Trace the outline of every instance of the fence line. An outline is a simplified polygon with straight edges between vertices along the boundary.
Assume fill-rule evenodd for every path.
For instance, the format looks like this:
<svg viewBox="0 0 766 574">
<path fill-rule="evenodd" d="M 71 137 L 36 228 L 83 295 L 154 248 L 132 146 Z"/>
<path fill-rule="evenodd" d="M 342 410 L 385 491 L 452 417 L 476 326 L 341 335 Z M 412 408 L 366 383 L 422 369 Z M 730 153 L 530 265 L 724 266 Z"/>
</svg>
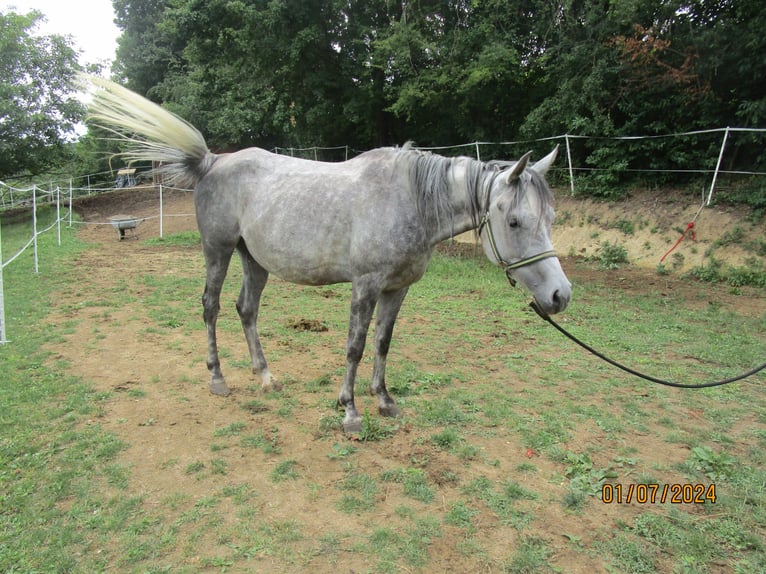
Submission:
<svg viewBox="0 0 766 574">
<path fill-rule="evenodd" d="M 60 188 L 57 187 L 55 191 L 48 191 L 40 189 L 34 184 L 30 189 L 23 191 L 32 191 L 32 236 L 18 251 L 7 260 L 3 259 L 2 242 L 2 225 L 0 225 L 0 344 L 5 344 L 11 341 L 7 340 L 5 309 L 4 284 L 3 272 L 5 268 L 12 263 L 31 246 L 34 254 L 34 273 L 39 273 L 39 264 L 38 237 L 57 227 L 57 244 L 61 246 L 61 223 L 67 217 L 71 218 L 71 196 L 68 208 L 68 214 L 61 215 L 61 201 Z M 37 207 L 37 200 L 38 192 L 52 197 L 55 193 L 56 201 L 56 216 L 55 221 L 43 229 L 38 230 Z"/>
<path fill-rule="evenodd" d="M 722 142 L 714 169 L 645 169 L 627 168 L 620 171 L 639 173 L 689 173 L 712 174 L 712 180 L 705 204 L 710 206 L 719 174 L 738 175 L 765 176 L 766 172 L 757 171 L 727 170 L 721 169 L 722 162 L 729 137 L 732 132 L 751 133 L 766 133 L 766 128 L 748 128 L 726 127 L 667 134 L 663 134 L 643 136 L 589 136 L 570 134 L 531 139 L 499 142 L 491 142 L 479 141 L 451 146 L 433 146 L 416 148 L 428 151 L 438 151 L 466 147 L 474 147 L 476 154 L 476 159 L 481 160 L 480 151 L 480 146 L 505 146 L 538 143 L 563 139 L 565 144 L 570 192 L 573 196 L 575 192 L 575 172 L 596 172 L 605 170 L 597 168 L 579 167 L 573 165 L 570 141 L 576 139 L 583 140 L 588 139 L 606 141 L 635 141 L 723 133 Z"/>
<path fill-rule="evenodd" d="M 32 228 L 31 237 L 10 257 L 6 260 L 3 255 L 2 226 L 0 224 L 0 345 L 10 342 L 7 337 L 6 324 L 3 270 L 19 258 L 23 253 L 32 247 L 34 264 L 34 273 L 39 273 L 39 262 L 38 237 L 50 231 L 55 227 L 57 232 L 57 245 L 61 246 L 61 227 L 62 223 L 71 228 L 74 224 L 91 225 L 105 225 L 114 226 L 113 222 L 85 222 L 73 220 L 73 212 L 72 207 L 74 192 L 78 190 L 70 184 L 63 194 L 60 187 L 50 190 L 45 190 L 35 185 L 29 188 L 15 188 L 0 181 L 0 185 L 9 191 L 9 198 L 14 192 L 21 193 L 27 193 L 31 196 L 17 203 L 14 207 L 30 208 L 32 213 Z M 163 201 L 163 194 L 166 190 L 187 192 L 191 190 L 159 185 L 160 203 L 160 215 L 152 215 L 135 219 L 142 222 L 147 220 L 160 219 L 160 238 L 163 238 L 163 221 L 168 218 L 181 217 L 194 217 L 194 213 L 170 214 L 164 212 Z M 48 199 L 47 204 L 55 204 L 56 213 L 55 220 L 43 229 L 38 229 L 39 222 L 37 214 L 41 196 Z M 66 203 L 66 210 L 62 213 L 61 204 Z M 83 187 L 80 191 L 89 191 Z"/>
<path fill-rule="evenodd" d="M 752 133 L 761 134 L 766 133 L 766 128 L 757 128 L 724 127 L 665 134 L 626 136 L 590 136 L 566 133 L 560 135 L 529 139 L 496 142 L 478 141 L 452 145 L 434 146 L 412 146 L 419 150 L 441 152 L 445 150 L 465 148 L 472 149 L 476 159 L 481 161 L 481 146 L 514 146 L 563 140 L 565 147 L 567 164 L 565 169 L 568 175 L 570 193 L 575 194 L 575 177 L 577 173 L 587 173 L 603 171 L 609 171 L 609 168 L 585 167 L 575 165 L 571 146 L 573 140 L 626 141 L 654 140 L 681 137 L 715 134 L 723 134 L 719 152 L 714 167 L 694 169 L 685 168 L 669 169 L 649 169 L 629 168 L 621 169 L 622 172 L 641 173 L 668 173 L 713 175 L 707 195 L 706 205 L 710 205 L 720 175 L 755 176 L 765 176 L 766 172 L 738 169 L 727 170 L 722 168 L 726 147 L 732 133 Z M 344 146 L 325 147 L 319 146 L 310 147 L 275 147 L 272 151 L 293 156 L 298 153 L 311 155 L 316 161 L 321 151 L 345 150 L 345 160 L 351 151 L 355 154 L 363 152 Z"/>
<path fill-rule="evenodd" d="M 762 134 L 766 133 L 766 128 L 723 127 L 665 134 L 624 136 L 596 136 L 573 134 L 568 133 L 546 137 L 493 142 L 479 140 L 461 144 L 438 146 L 414 146 L 418 149 L 438 152 L 451 149 L 471 148 L 476 159 L 482 160 L 482 147 L 493 146 L 516 146 L 546 142 L 563 142 L 566 150 L 566 171 L 568 176 L 570 193 L 575 193 L 576 174 L 603 171 L 607 168 L 589 167 L 576 165 L 573 160 L 572 142 L 588 140 L 603 141 L 626 141 L 631 142 L 716 134 L 723 134 L 717 160 L 714 165 L 711 157 L 711 168 L 647 169 L 627 168 L 619 171 L 635 173 L 668 173 L 713 175 L 707 197 L 707 204 L 710 204 L 720 175 L 755 176 L 765 176 L 766 172 L 738 169 L 727 170 L 722 168 L 726 149 L 732 133 L 745 133 Z M 316 160 L 320 159 L 320 152 L 343 152 L 341 156 L 344 160 L 363 152 L 347 145 L 337 146 L 284 147 L 273 147 L 272 151 L 279 154 L 309 156 Z M 95 178 L 104 179 L 106 174 L 113 174 L 118 170 L 84 175 L 77 178 L 88 183 L 83 187 L 74 187 L 72 178 L 68 180 L 67 185 L 57 187 L 68 187 L 70 196 L 88 195 L 113 190 L 114 186 L 93 186 L 90 181 Z M 24 188 L 14 187 L 0 181 L 0 207 L 5 208 L 23 205 L 32 188 Z M 52 181 L 50 189 L 54 189 Z"/>
</svg>

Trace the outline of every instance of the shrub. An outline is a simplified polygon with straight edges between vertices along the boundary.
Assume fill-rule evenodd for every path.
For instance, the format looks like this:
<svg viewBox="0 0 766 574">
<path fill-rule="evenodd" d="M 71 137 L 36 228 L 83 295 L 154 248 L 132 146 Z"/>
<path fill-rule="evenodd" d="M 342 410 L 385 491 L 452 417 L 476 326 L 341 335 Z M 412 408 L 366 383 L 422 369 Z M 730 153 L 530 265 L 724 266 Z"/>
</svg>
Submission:
<svg viewBox="0 0 766 574">
<path fill-rule="evenodd" d="M 607 241 L 600 245 L 595 256 L 589 259 L 598 261 L 600 269 L 618 269 L 620 264 L 628 263 L 628 254 L 626 249 L 623 245 L 613 244 Z"/>
<path fill-rule="evenodd" d="M 763 263 L 754 258 L 748 259 L 745 266 L 739 267 L 728 266 L 724 267 L 721 261 L 711 258 L 710 264 L 698 266 L 690 270 L 689 275 L 701 281 L 708 282 L 717 282 L 721 283 L 725 282 L 735 287 L 749 286 L 760 287 L 766 287 L 766 270 Z"/>
</svg>

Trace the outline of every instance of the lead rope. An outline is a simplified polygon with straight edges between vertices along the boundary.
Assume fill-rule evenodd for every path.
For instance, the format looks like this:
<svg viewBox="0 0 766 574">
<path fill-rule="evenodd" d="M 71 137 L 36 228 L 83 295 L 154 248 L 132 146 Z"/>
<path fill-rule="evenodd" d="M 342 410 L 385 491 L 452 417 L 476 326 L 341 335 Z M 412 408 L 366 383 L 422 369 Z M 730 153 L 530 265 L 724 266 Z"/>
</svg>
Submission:
<svg viewBox="0 0 766 574">
<path fill-rule="evenodd" d="M 537 302 L 533 300 L 529 305 L 540 317 L 549 323 L 565 336 L 583 348 L 599 358 L 620 369 L 628 373 L 648 381 L 662 385 L 671 387 L 693 389 L 706 388 L 720 386 L 741 380 L 751 376 L 766 368 L 766 363 L 738 376 L 718 381 L 702 383 L 681 383 L 664 380 L 647 375 L 625 366 L 597 351 L 567 331 L 557 323 L 546 313 L 538 306 Z"/>
<path fill-rule="evenodd" d="M 668 255 L 673 252 L 684 239 L 689 232 L 691 232 L 691 238 L 693 242 L 697 238 L 694 230 L 696 222 L 702 210 L 705 206 L 704 199 L 703 202 L 693 218 L 691 222 L 688 223 L 686 228 L 683 232 L 679 238 L 675 243 L 660 259 L 660 263 L 664 262 Z"/>
</svg>

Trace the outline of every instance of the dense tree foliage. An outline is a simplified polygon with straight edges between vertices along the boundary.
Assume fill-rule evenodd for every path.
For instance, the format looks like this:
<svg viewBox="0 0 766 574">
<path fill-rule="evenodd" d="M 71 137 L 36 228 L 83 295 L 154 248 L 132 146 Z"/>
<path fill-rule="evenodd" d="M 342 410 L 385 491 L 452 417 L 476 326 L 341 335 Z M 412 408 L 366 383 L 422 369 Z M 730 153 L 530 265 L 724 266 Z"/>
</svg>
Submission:
<svg viewBox="0 0 766 574">
<path fill-rule="evenodd" d="M 248 146 L 350 145 L 361 149 L 413 139 L 422 145 L 549 136 L 566 133 L 597 136 L 662 134 L 722 126 L 763 126 L 766 121 L 766 40 L 766 14 L 757 0 L 418 0 L 113 0 L 122 30 L 117 70 L 130 85 L 198 124 L 215 148 L 230 149 Z M 710 158 L 710 140 L 678 143 L 659 142 L 629 159 L 625 148 L 597 142 L 578 151 L 586 162 L 610 168 L 615 175 L 634 161 L 667 167 L 686 162 L 696 153 Z"/>
<path fill-rule="evenodd" d="M 82 118 L 84 110 L 74 93 L 72 80 L 78 69 L 77 56 L 68 39 L 61 36 L 36 36 L 31 33 L 42 16 L 36 12 L 25 15 L 10 12 L 0 14 L 0 178 L 26 173 L 37 173 L 61 162 L 67 156 L 67 138 L 72 137 L 75 126 Z"/>
<path fill-rule="evenodd" d="M 128 86 L 184 116 L 201 129 L 214 149 L 229 150 L 254 145 L 265 147 L 349 145 L 357 150 L 414 139 L 420 145 L 444 145 L 478 140 L 503 141 L 567 134 L 590 136 L 657 135 L 723 126 L 762 127 L 766 124 L 766 14 L 757 0 L 307 0 L 113 0 L 118 24 L 123 31 L 113 72 Z M 61 158 L 65 139 L 81 112 L 67 84 L 79 66 L 66 38 L 30 35 L 40 14 L 21 15 L 0 13 L 0 175 L 42 169 Z M 720 136 L 710 137 L 654 140 L 637 145 L 611 140 L 586 140 L 573 147 L 576 164 L 601 168 L 583 179 L 603 188 L 630 177 L 632 168 L 674 169 L 707 164 L 717 153 Z M 766 169 L 763 137 L 739 134 L 729 155 L 753 169 Z"/>
<path fill-rule="evenodd" d="M 113 73 L 129 86 L 197 124 L 215 150 L 230 150 L 254 145 L 287 147 L 348 145 L 358 150 L 412 140 L 423 146 L 480 141 L 506 141 L 567 134 L 592 137 L 670 134 L 723 126 L 762 127 L 766 124 L 766 13 L 757 0 L 255 0 L 112 0 L 122 34 Z M 21 15 L 0 13 L 0 177 L 45 169 L 66 157 L 67 139 L 83 110 L 72 94 L 71 80 L 80 65 L 66 37 L 32 35 L 40 14 Z M 638 169 L 673 170 L 710 165 L 720 146 L 720 133 L 710 137 L 662 138 L 636 143 L 606 139 L 577 140 L 572 149 L 576 165 L 600 168 L 581 177 L 581 186 L 606 189 L 627 181 Z M 738 134 L 730 140 L 726 158 L 754 170 L 766 170 L 764 135 Z M 86 138 L 78 148 L 88 161 L 96 142 Z"/>
</svg>

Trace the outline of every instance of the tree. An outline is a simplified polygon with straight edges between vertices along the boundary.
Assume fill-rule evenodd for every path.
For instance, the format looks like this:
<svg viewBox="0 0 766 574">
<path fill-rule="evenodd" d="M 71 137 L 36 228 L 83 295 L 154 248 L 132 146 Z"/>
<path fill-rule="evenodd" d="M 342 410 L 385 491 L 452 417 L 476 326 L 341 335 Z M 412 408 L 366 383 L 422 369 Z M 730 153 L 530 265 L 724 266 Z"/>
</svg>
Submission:
<svg viewBox="0 0 766 574">
<path fill-rule="evenodd" d="M 356 86 L 353 72 L 342 64 L 343 57 L 339 34 L 343 28 L 338 8 L 345 3 L 335 0 L 319 0 L 312 2 L 289 0 L 234 2 L 223 0 L 177 0 L 166 9 L 157 27 L 159 35 L 170 45 L 181 46 L 178 57 L 153 93 L 201 129 L 212 146 L 222 149 L 239 148 L 250 145 L 273 146 L 328 145 L 354 143 L 354 126 L 358 120 L 353 106 L 346 107 Z"/>
<path fill-rule="evenodd" d="M 422 145 L 438 145 L 453 141 L 510 139 L 515 135 L 532 102 L 528 87 L 531 83 L 530 69 L 527 64 L 535 43 L 532 25 L 537 9 L 533 0 L 510 3 L 502 0 L 486 0 L 479 2 L 446 0 L 401 2 L 401 12 L 392 19 L 388 28 L 381 31 L 375 47 L 375 63 L 382 68 L 388 80 L 389 110 L 406 123 L 409 136 Z"/>
<path fill-rule="evenodd" d="M 83 118 L 83 107 L 74 95 L 74 76 L 80 68 L 77 62 L 77 55 L 66 38 L 56 35 L 40 37 L 31 34 L 42 15 L 34 11 L 24 16 L 10 12 L 0 14 L 0 178 L 27 172 L 35 173 L 44 170 L 62 159 L 67 149 L 67 139 L 73 135 L 76 124 Z"/>
<path fill-rule="evenodd" d="M 766 67 L 760 55 L 766 48 L 766 38 L 761 32 L 766 21 L 761 3 L 756 0 L 721 0 L 707 1 L 671 0 L 660 3 L 653 0 L 610 0 L 588 3 L 577 0 L 562 0 L 550 43 L 535 65 L 540 67 L 546 95 L 527 117 L 521 135 L 527 137 L 565 133 L 596 136 L 662 135 L 728 126 L 758 127 L 766 118 Z M 669 170 L 709 164 L 720 148 L 720 137 L 666 138 L 636 143 L 595 140 L 579 145 L 574 160 L 602 170 L 583 177 L 583 183 L 592 183 L 606 193 L 618 193 L 630 179 L 638 177 L 629 169 L 650 169 Z M 750 167 L 762 166 L 766 153 L 744 136 L 738 140 L 748 144 Z M 675 185 L 696 176 L 674 174 Z M 728 157 L 739 156 L 730 146 Z"/>
<path fill-rule="evenodd" d="M 255 145 L 266 147 L 349 145 L 359 150 L 414 139 L 419 146 L 442 145 L 475 140 L 504 141 L 568 134 L 588 136 L 660 135 L 728 125 L 762 126 L 766 118 L 766 59 L 758 56 L 766 50 L 766 15 L 759 0 L 473 0 L 113 0 L 124 31 L 117 66 L 129 85 L 198 125 L 214 149 L 225 150 Z M 645 146 L 590 139 L 571 150 L 576 164 L 600 168 L 589 177 L 604 190 L 626 182 L 643 168 L 668 169 L 698 164 L 715 154 L 710 139 L 693 142 L 657 139 Z M 751 166 L 766 159 L 753 144 Z"/>
<path fill-rule="evenodd" d="M 171 67 L 179 61 L 181 48 L 172 46 L 168 38 L 159 31 L 158 26 L 167 7 L 167 0 L 112 0 L 116 17 L 115 22 L 122 32 L 118 40 L 117 56 L 113 69 L 114 74 L 125 81 L 127 87 L 150 98 L 158 99 L 157 95 L 152 93 L 153 89 L 163 81 Z"/>
</svg>

